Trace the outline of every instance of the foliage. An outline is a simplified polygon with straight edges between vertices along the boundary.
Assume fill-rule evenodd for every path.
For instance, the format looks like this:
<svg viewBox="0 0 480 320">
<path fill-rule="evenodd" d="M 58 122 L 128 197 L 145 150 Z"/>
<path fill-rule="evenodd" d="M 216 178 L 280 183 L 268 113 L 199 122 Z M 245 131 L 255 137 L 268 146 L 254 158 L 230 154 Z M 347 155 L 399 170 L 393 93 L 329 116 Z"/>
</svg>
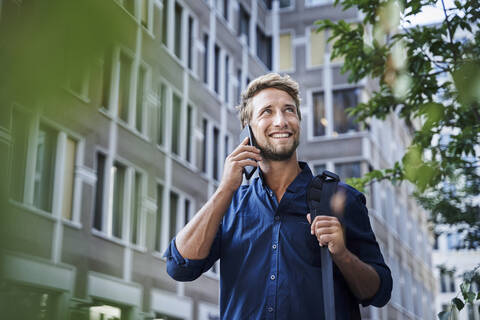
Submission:
<svg viewBox="0 0 480 320">
<path fill-rule="evenodd" d="M 332 44 L 332 58 L 344 57 L 343 72 L 348 74 L 349 81 L 355 82 L 365 78 L 372 79 L 375 89 L 368 101 L 350 109 L 349 113 L 359 121 L 368 123 L 373 118 L 382 120 L 393 115 L 402 118 L 412 133 L 412 141 L 404 156 L 390 168 L 372 171 L 361 178 L 349 180 L 356 187 L 362 189 L 373 181 L 389 180 L 396 184 L 407 180 L 416 186 L 415 195 L 424 208 L 430 212 L 433 225 L 445 224 L 454 226 L 466 235 L 463 246 L 467 248 L 478 248 L 480 244 L 480 209 L 479 205 L 480 185 L 479 165 L 480 119 L 480 3 L 476 0 L 456 0 L 452 7 L 446 7 L 443 0 L 438 4 L 444 13 L 442 22 L 422 26 L 410 24 L 410 19 L 428 5 L 435 5 L 437 0 L 336 0 L 344 9 L 357 8 L 364 19 L 359 23 L 325 20 L 317 21 L 318 30 L 329 30 L 329 40 Z M 462 295 L 451 303 L 460 310 L 463 303 L 472 301 L 472 291 L 462 289 Z M 446 317 L 447 311 L 440 316 Z"/>
</svg>

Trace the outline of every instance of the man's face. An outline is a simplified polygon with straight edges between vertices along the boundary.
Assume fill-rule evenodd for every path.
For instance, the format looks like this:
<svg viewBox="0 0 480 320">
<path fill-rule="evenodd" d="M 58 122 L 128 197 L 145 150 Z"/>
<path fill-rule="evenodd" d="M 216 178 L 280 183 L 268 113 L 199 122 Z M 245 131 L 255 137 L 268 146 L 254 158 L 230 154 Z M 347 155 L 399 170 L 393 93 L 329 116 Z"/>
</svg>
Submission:
<svg viewBox="0 0 480 320">
<path fill-rule="evenodd" d="M 261 151 L 261 156 L 267 160 L 282 161 L 290 159 L 294 153 L 299 143 L 299 133 L 300 129 L 299 125 L 300 121 L 297 115 L 297 109 L 294 101 L 290 95 L 284 91 L 274 88 L 268 88 L 259 92 L 253 97 L 251 102 L 252 114 L 250 123 L 257 146 Z"/>
</svg>

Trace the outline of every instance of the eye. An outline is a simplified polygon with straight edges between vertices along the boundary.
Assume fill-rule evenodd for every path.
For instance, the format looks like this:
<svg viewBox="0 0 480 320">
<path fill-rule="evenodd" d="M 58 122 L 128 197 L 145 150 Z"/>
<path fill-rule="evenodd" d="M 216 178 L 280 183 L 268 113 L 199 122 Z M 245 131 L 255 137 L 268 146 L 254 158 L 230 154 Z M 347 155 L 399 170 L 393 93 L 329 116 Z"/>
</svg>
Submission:
<svg viewBox="0 0 480 320">
<path fill-rule="evenodd" d="M 295 112 L 295 108 L 291 107 L 287 107 L 286 110 L 288 112 L 294 113 Z"/>
<path fill-rule="evenodd" d="M 271 109 L 265 109 L 260 113 L 263 114 L 271 114 L 272 113 Z"/>
</svg>

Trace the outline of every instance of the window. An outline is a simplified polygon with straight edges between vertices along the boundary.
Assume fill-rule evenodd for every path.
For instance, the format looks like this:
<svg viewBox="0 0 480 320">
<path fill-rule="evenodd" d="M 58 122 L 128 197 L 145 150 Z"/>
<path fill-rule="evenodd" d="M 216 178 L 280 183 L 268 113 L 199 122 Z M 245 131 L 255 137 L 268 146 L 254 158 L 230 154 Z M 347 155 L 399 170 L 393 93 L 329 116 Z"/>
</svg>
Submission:
<svg viewBox="0 0 480 320">
<path fill-rule="evenodd" d="M 241 100 L 242 86 L 241 75 L 242 77 L 241 70 L 242 69 L 237 69 L 237 75 L 236 73 L 237 79 L 237 104 L 240 104 Z"/>
<path fill-rule="evenodd" d="M 225 89 L 224 87 L 225 93 L 225 102 L 229 103 L 229 67 L 230 69 L 229 62 L 229 56 L 227 55 L 225 55 Z"/>
<path fill-rule="evenodd" d="M 125 188 L 126 168 L 125 166 L 115 161 L 110 171 L 111 191 L 110 199 L 112 199 L 112 204 L 109 208 L 109 218 L 111 221 L 111 226 L 109 223 L 108 229 L 108 233 L 118 238 L 122 239 L 123 225 L 124 207 L 123 203 L 126 196 Z"/>
<path fill-rule="evenodd" d="M 329 4 L 333 2 L 332 0 L 305 0 L 305 5 L 308 6 L 314 6 L 326 4 Z"/>
<path fill-rule="evenodd" d="M 312 94 L 313 106 L 313 130 L 314 128 L 313 136 L 322 136 L 326 134 L 326 130 L 328 123 L 326 116 L 326 112 L 324 96 L 324 92 L 317 92 Z"/>
<path fill-rule="evenodd" d="M 229 0 L 223 0 L 223 16 L 226 21 L 230 20 L 229 19 Z"/>
<path fill-rule="evenodd" d="M 240 3 L 239 10 L 239 21 L 238 34 L 239 36 L 244 35 L 246 36 L 247 45 L 251 44 L 250 43 L 249 25 L 250 21 L 250 16 L 244 7 Z"/>
<path fill-rule="evenodd" d="M 257 55 L 261 61 L 265 64 L 265 65 L 270 71 L 272 68 L 272 40 L 271 36 L 267 36 L 261 29 L 257 27 Z"/>
<path fill-rule="evenodd" d="M 89 79 L 89 71 L 88 62 L 86 58 L 81 55 L 77 53 L 72 53 L 67 56 L 68 80 L 68 88 L 73 92 L 84 99 L 88 99 Z"/>
<path fill-rule="evenodd" d="M 101 231 L 103 228 L 103 214 L 104 192 L 104 188 L 106 160 L 106 156 L 102 153 L 98 151 L 96 161 L 97 170 L 96 168 L 97 174 L 95 197 L 94 216 L 93 227 L 97 230 Z"/>
<path fill-rule="evenodd" d="M 101 76 L 102 80 L 101 104 L 102 108 L 108 109 L 109 105 L 109 101 L 111 85 L 112 65 L 112 53 L 111 49 L 107 50 L 106 51 L 104 57 Z"/>
<path fill-rule="evenodd" d="M 113 320 L 121 319 L 126 316 L 125 315 L 122 317 L 122 309 L 115 306 L 108 305 L 101 303 L 95 303 L 95 306 L 90 307 L 89 310 L 89 319 Z"/>
<path fill-rule="evenodd" d="M 155 226 L 155 251 L 157 251 L 158 252 L 162 250 L 162 225 L 163 199 L 163 195 L 164 189 L 162 185 L 158 184 L 157 185 L 157 191 L 156 189 L 157 195 L 157 208 Z"/>
<path fill-rule="evenodd" d="M 290 33 L 288 33 L 280 35 L 279 46 L 280 44 L 279 57 L 279 69 L 282 70 L 293 70 L 293 66 L 292 43 L 292 37 Z"/>
<path fill-rule="evenodd" d="M 310 29 L 310 40 L 309 38 L 310 44 L 310 66 L 313 67 L 322 66 L 324 62 L 325 48 L 325 31 L 316 32 L 315 28 Z"/>
<path fill-rule="evenodd" d="M 181 98 L 175 94 L 173 95 L 172 112 L 172 125 L 171 150 L 174 154 L 179 155 L 180 153 L 180 139 L 181 131 L 180 133 L 181 127 Z"/>
<path fill-rule="evenodd" d="M 179 5 L 176 1 L 175 6 L 175 17 L 174 15 L 175 21 L 174 20 L 175 26 L 175 33 L 174 53 L 180 60 L 182 57 L 182 13 L 183 9 L 181 5 Z"/>
<path fill-rule="evenodd" d="M 212 152 L 213 158 L 213 162 L 212 166 L 213 178 L 218 181 L 220 175 L 219 172 L 219 162 L 220 158 L 219 157 L 219 146 L 220 142 L 219 135 L 219 130 L 216 126 L 213 129 L 213 154 Z"/>
<path fill-rule="evenodd" d="M 218 95 L 219 91 L 219 87 L 220 69 L 220 47 L 216 44 L 215 43 L 214 50 L 214 90 Z"/>
<path fill-rule="evenodd" d="M 7 316 L 10 315 L 14 318 L 19 319 L 56 319 L 60 318 L 58 314 L 59 307 L 59 295 L 56 293 L 48 290 L 32 287 L 4 284 L 2 287 L 2 314 Z"/>
<path fill-rule="evenodd" d="M 165 121 L 166 99 L 166 88 L 164 84 L 162 83 L 159 87 L 158 91 L 159 103 L 157 111 L 158 109 L 158 113 L 157 144 L 160 145 L 164 145 L 165 133 Z"/>
<path fill-rule="evenodd" d="M 186 153 L 185 151 L 186 159 L 189 162 L 193 161 L 192 160 L 192 139 L 193 119 L 193 109 L 191 105 L 187 105 L 187 114 L 186 135 Z"/>
<path fill-rule="evenodd" d="M 279 7 L 282 8 L 286 8 L 291 6 L 292 5 L 291 0 L 280 0 L 279 3 Z"/>
<path fill-rule="evenodd" d="M 188 53 L 187 60 L 187 65 L 190 70 L 194 69 L 193 68 L 193 51 L 195 47 L 194 42 L 194 36 L 193 23 L 194 23 L 193 19 L 190 15 L 188 18 L 188 38 L 187 55 Z"/>
<path fill-rule="evenodd" d="M 209 39 L 208 34 L 204 34 L 203 42 L 204 46 L 204 52 L 203 71 L 203 79 L 204 83 L 208 84 L 208 57 Z"/>
<path fill-rule="evenodd" d="M 203 173 L 207 173 L 207 158 L 208 138 L 208 123 L 207 119 L 203 119 L 202 122 L 203 143 L 202 146 L 202 171 Z"/>
<path fill-rule="evenodd" d="M 142 207 L 142 183 L 143 177 L 141 173 L 137 171 L 135 171 L 133 184 L 132 185 L 133 190 L 131 192 L 132 196 L 132 200 L 131 205 L 132 205 L 131 212 L 131 243 L 139 245 L 142 245 L 142 240 L 140 239 L 141 231 L 141 223 L 142 215 L 141 211 Z"/>
<path fill-rule="evenodd" d="M 176 193 L 171 191 L 170 194 L 170 215 L 169 224 L 170 222 L 169 229 L 169 239 L 171 240 L 176 235 L 177 231 L 177 215 L 179 203 L 179 197 Z"/>
<path fill-rule="evenodd" d="M 189 199 L 185 198 L 184 201 L 184 225 L 185 225 L 190 221 L 191 217 L 191 202 Z"/>
<path fill-rule="evenodd" d="M 14 108 L 12 114 L 12 146 L 11 173 L 12 171 L 11 178 L 10 193 L 12 198 L 20 202 L 24 202 L 24 191 L 26 179 L 26 171 L 28 148 L 28 139 L 30 123 L 30 118 L 22 112 Z"/>
<path fill-rule="evenodd" d="M 346 109 L 351 107 L 355 107 L 358 103 L 359 88 L 354 88 L 350 89 L 335 90 L 333 93 L 333 102 L 334 128 L 334 135 L 337 134 L 350 132 L 354 131 L 358 131 L 358 124 L 354 122 L 354 118 L 347 115 Z"/>
<path fill-rule="evenodd" d="M 185 320 L 182 318 L 173 316 L 165 314 L 166 313 L 160 313 L 156 312 L 155 315 L 155 319 L 164 320 Z"/>
<path fill-rule="evenodd" d="M 36 159 L 36 164 L 34 180 L 34 197 L 33 202 L 34 206 L 45 211 L 50 212 L 52 211 L 52 201 L 54 177 L 55 160 L 56 140 L 57 132 L 50 128 L 42 124 L 41 123 L 37 134 Z"/>
<path fill-rule="evenodd" d="M 149 15 L 149 0 L 142 0 L 140 1 L 141 9 L 141 23 L 145 28 L 149 28 L 149 23 L 148 19 Z"/>
<path fill-rule="evenodd" d="M 128 123 L 129 100 L 130 94 L 131 72 L 133 62 L 131 57 L 120 51 L 120 74 L 118 96 L 118 115 L 120 119 L 127 123 Z"/>
<path fill-rule="evenodd" d="M 440 283 L 441 291 L 442 293 L 451 292 L 455 292 L 455 285 L 454 272 L 449 270 L 441 269 L 440 272 Z"/>
<path fill-rule="evenodd" d="M 145 86 L 146 80 L 146 70 L 144 66 L 140 66 L 138 73 L 137 87 L 136 106 L 136 129 L 140 132 L 144 132 L 144 121 L 143 117 L 145 108 L 144 109 L 146 90 Z"/>
<path fill-rule="evenodd" d="M 224 142 L 224 159 L 226 159 L 230 153 L 229 138 L 229 136 L 227 135 L 225 135 Z"/>
<path fill-rule="evenodd" d="M 338 174 L 341 180 L 342 180 L 355 177 L 357 178 L 361 176 L 361 171 L 360 162 L 351 162 L 349 163 L 339 163 L 335 164 L 335 169 L 337 176 Z"/>
<path fill-rule="evenodd" d="M 64 166 L 62 175 L 63 179 L 63 192 L 62 213 L 62 217 L 68 220 L 72 220 L 73 204 L 74 179 L 75 171 L 76 156 L 77 142 L 71 138 L 67 136 L 65 148 Z"/>
<path fill-rule="evenodd" d="M 167 36 L 168 38 L 168 32 L 167 28 L 168 24 L 168 13 L 169 9 L 168 7 L 169 1 L 167 0 L 165 1 L 163 1 L 163 6 L 162 25 L 162 35 L 161 39 L 163 44 L 166 46 L 168 45 L 168 41 Z"/>
<path fill-rule="evenodd" d="M 326 171 L 326 164 L 317 164 L 319 165 L 314 165 L 314 174 L 316 175 L 321 174 L 325 169 Z"/>
</svg>

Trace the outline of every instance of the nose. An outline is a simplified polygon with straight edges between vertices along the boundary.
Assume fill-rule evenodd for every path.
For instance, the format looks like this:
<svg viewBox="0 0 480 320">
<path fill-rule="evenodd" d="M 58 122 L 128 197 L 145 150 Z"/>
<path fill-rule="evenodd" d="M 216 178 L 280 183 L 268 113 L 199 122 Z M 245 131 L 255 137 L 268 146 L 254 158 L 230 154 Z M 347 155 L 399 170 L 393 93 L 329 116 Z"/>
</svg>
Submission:
<svg viewBox="0 0 480 320">
<path fill-rule="evenodd" d="M 285 115 L 284 116 L 283 112 L 276 112 L 273 120 L 273 124 L 274 126 L 283 128 L 287 126 L 287 123 Z"/>
</svg>

